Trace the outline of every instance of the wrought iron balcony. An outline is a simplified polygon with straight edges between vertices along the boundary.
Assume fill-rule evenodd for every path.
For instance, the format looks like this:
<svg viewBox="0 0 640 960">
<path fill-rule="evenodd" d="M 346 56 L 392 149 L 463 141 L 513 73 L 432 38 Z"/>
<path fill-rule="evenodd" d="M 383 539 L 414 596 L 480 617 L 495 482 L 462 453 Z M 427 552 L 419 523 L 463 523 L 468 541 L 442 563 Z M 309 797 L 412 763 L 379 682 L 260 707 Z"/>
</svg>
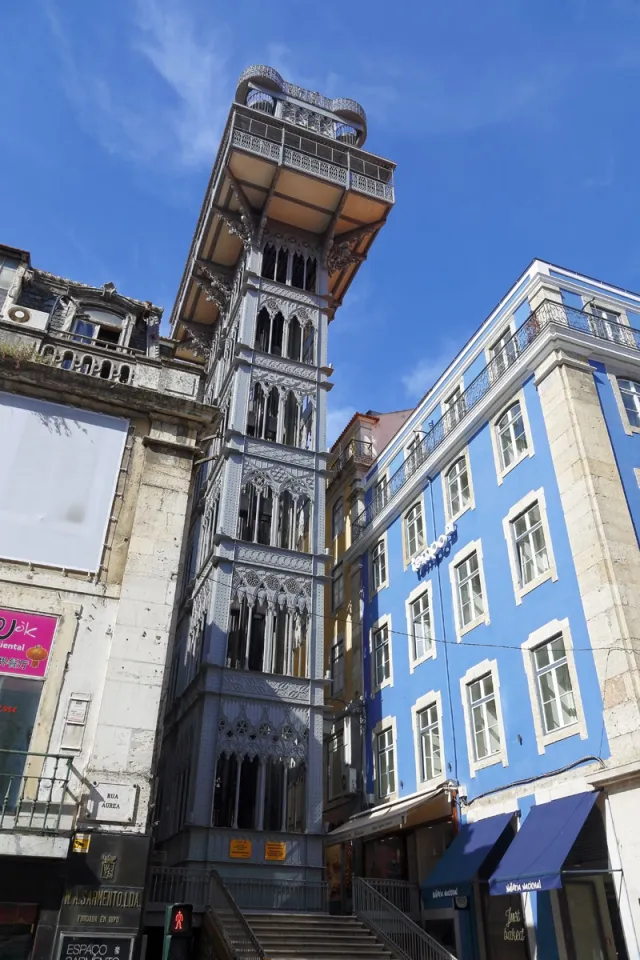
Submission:
<svg viewBox="0 0 640 960">
<path fill-rule="evenodd" d="M 337 479 L 340 474 L 352 463 L 366 467 L 370 466 L 374 460 L 373 445 L 372 441 L 351 440 L 346 446 L 339 451 L 330 468 L 333 473 L 332 480 Z"/>
<path fill-rule="evenodd" d="M 346 150 L 339 142 L 318 136 L 305 136 L 289 129 L 286 125 L 275 119 L 264 120 L 255 116 L 255 112 L 237 107 L 231 134 L 231 142 L 235 147 L 340 185 L 361 193 L 394 203 L 393 167 L 365 152 L 354 149 Z"/>
<path fill-rule="evenodd" d="M 78 804 L 77 797 L 78 789 L 73 793 L 70 786 L 73 757 L 53 754 L 29 753 L 24 751 L 0 750 L 0 832 L 70 833 L 74 828 Z"/>
<path fill-rule="evenodd" d="M 527 319 L 442 417 L 430 425 L 420 442 L 390 478 L 381 498 L 368 503 L 352 525 L 353 540 L 358 539 L 375 518 L 402 489 L 423 463 L 444 441 L 451 432 L 466 418 L 502 377 L 520 358 L 547 327 L 555 325 L 640 352 L 640 331 L 630 327 L 560 303 L 545 300 Z"/>
</svg>

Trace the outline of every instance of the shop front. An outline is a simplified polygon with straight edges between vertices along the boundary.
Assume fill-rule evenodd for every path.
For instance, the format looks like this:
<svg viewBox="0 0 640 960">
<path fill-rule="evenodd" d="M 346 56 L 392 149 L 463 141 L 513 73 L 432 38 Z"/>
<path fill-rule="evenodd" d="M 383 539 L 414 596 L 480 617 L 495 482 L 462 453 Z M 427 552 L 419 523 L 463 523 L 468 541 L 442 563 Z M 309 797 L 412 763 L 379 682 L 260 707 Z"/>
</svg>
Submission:
<svg viewBox="0 0 640 960">
<path fill-rule="evenodd" d="M 519 813 L 505 813 L 465 823 L 442 858 L 421 885 L 424 903 L 429 911 L 447 906 L 456 912 L 459 939 L 457 956 L 462 960 L 531 960 L 535 956 L 549 960 L 629 960 L 623 937 L 613 877 L 608 858 L 605 828 L 598 794 L 591 791 L 532 806 L 518 830 Z"/>
</svg>

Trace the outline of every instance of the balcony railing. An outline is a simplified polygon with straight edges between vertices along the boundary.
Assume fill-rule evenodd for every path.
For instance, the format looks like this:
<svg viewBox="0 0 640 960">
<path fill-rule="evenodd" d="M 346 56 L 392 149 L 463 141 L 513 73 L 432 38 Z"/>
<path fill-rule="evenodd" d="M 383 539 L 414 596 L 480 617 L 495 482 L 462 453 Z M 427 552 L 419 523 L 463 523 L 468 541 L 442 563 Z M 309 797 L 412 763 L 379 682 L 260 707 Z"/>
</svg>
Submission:
<svg viewBox="0 0 640 960">
<path fill-rule="evenodd" d="M 55 339 L 44 338 L 40 346 L 40 355 L 45 362 L 56 367 L 77 372 L 86 376 L 124 384 L 133 382 L 136 363 L 136 353 L 129 348 L 95 339 L 60 331 L 55 333 Z"/>
<path fill-rule="evenodd" d="M 419 920 L 422 912 L 422 904 L 420 891 L 417 885 L 401 880 L 379 879 L 366 878 L 366 882 L 378 893 L 409 917 L 415 921 Z"/>
<path fill-rule="evenodd" d="M 281 163 L 285 166 L 300 170 L 364 194 L 380 198 L 390 202 L 394 202 L 393 169 L 370 155 L 356 150 L 349 151 L 335 142 L 318 136 L 306 136 L 291 131 L 276 121 L 268 121 L 243 113 L 237 108 L 232 135 L 232 144 L 238 148 Z"/>
<path fill-rule="evenodd" d="M 313 881 L 261 879 L 238 879 L 230 878 L 225 880 L 225 884 L 235 901 L 242 910 L 301 912 L 328 912 L 328 884 L 323 881 Z"/>
<path fill-rule="evenodd" d="M 454 956 L 408 917 L 405 913 L 379 893 L 369 882 L 359 878 L 353 879 L 354 912 L 375 934 L 389 945 L 396 954 L 408 960 L 457 960 Z"/>
<path fill-rule="evenodd" d="M 484 398 L 505 373 L 513 366 L 547 327 L 553 324 L 640 351 L 640 330 L 552 301 L 544 301 L 529 317 L 493 357 L 489 363 L 441 417 L 432 424 L 404 462 L 390 478 L 379 498 L 368 503 L 352 525 L 352 536 L 355 541 L 395 496 L 399 493 L 425 460 L 431 455 Z"/>
<path fill-rule="evenodd" d="M 77 797 L 71 793 L 72 757 L 52 754 L 33 753 L 11 750 L 0 750 L 0 832 L 14 832 L 33 831 L 57 834 L 71 832 L 75 824 L 77 809 Z"/>
<path fill-rule="evenodd" d="M 368 467 L 373 463 L 374 457 L 372 441 L 367 441 L 351 440 L 344 448 L 340 450 L 337 456 L 331 465 L 333 475 L 332 479 L 336 479 L 346 468 L 351 462 Z"/>
<path fill-rule="evenodd" d="M 204 909 L 208 902 L 211 873 L 210 869 L 189 868 L 165 866 L 152 867 L 147 900 L 149 905 L 163 905 L 179 902 L 192 903 L 196 909 Z"/>
</svg>

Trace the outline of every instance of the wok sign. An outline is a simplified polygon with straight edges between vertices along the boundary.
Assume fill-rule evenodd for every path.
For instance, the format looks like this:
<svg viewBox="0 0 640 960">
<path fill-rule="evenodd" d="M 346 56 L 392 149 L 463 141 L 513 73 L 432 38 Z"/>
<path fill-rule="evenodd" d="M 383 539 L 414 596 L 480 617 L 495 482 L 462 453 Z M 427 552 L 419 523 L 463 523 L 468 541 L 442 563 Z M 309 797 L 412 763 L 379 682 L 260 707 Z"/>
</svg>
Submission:
<svg viewBox="0 0 640 960">
<path fill-rule="evenodd" d="M 58 618 L 29 612 L 0 608 L 0 674 L 8 674 L 40 679 L 45 677 L 55 634 Z"/>
</svg>

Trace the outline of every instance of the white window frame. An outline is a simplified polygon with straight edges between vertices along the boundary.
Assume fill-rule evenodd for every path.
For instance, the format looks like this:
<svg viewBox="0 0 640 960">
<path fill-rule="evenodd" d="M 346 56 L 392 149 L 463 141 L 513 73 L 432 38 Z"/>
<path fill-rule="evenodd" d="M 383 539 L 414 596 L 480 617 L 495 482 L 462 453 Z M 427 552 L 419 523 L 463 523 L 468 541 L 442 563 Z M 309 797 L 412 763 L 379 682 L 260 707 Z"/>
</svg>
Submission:
<svg viewBox="0 0 640 960">
<path fill-rule="evenodd" d="M 504 404 L 497 415 L 491 420 L 491 439 L 498 485 L 502 485 L 506 476 L 528 457 L 533 457 L 535 453 L 532 434 L 523 389 L 509 398 L 509 403 Z M 519 402 L 527 444 L 527 449 L 507 467 L 503 467 L 500 446 L 498 439 L 498 423 L 511 407 Z"/>
<path fill-rule="evenodd" d="M 346 648 L 344 635 L 340 634 L 334 641 L 330 648 L 330 666 L 331 688 L 331 696 L 343 692 L 345 688 L 345 664 Z M 340 678 L 337 677 L 334 668 L 337 663 L 341 664 Z M 341 650 L 341 657 L 334 656 L 334 652 Z M 339 678 L 340 686 L 335 684 Z"/>
<path fill-rule="evenodd" d="M 484 350 L 485 362 L 488 367 L 495 356 L 495 349 L 500 340 L 504 338 L 507 333 L 509 337 L 513 337 L 516 331 L 515 316 L 511 315 L 503 327 L 497 326 L 492 333 L 491 337 Z"/>
<path fill-rule="evenodd" d="M 411 708 L 414 743 L 414 751 L 417 792 L 424 791 L 429 791 L 447 779 L 446 769 L 446 760 L 444 747 L 442 699 L 440 691 L 431 691 L 418 698 Z M 441 773 L 429 779 L 422 779 L 422 756 L 419 723 L 419 714 L 426 709 L 435 705 L 437 712 L 439 737 L 440 741 Z"/>
<path fill-rule="evenodd" d="M 398 799 L 399 775 L 398 777 L 397 733 L 396 716 L 387 716 L 379 721 L 372 730 L 372 748 L 375 800 L 377 804 L 383 805 Z M 391 729 L 394 764 L 394 791 L 384 796 L 380 795 L 379 790 L 377 736 Z"/>
<path fill-rule="evenodd" d="M 373 542 L 369 550 L 369 596 L 372 598 L 383 589 L 389 586 L 389 558 L 387 536 L 387 530 L 382 535 Z M 381 542 L 384 544 L 385 566 L 385 578 L 374 590 L 373 571 L 373 566 L 374 562 L 373 555 L 374 550 Z"/>
<path fill-rule="evenodd" d="M 508 766 L 507 748 L 501 700 L 498 667 L 497 660 L 486 659 L 470 668 L 460 680 L 461 699 L 463 707 L 470 775 L 474 779 L 478 771 L 497 764 Z M 475 749 L 475 743 L 469 697 L 469 686 L 487 674 L 491 674 L 497 711 L 501 748 L 498 752 L 480 760 L 476 760 Z"/>
<path fill-rule="evenodd" d="M 413 558 L 423 551 L 427 543 L 426 514 L 424 507 L 424 501 L 422 493 L 409 507 L 402 515 L 402 531 L 403 559 L 405 570 Z M 407 530 L 407 518 L 409 514 L 415 507 L 419 507 L 422 524 L 423 539 L 421 544 L 417 545 L 416 550 L 410 554 L 409 548 Z"/>
<path fill-rule="evenodd" d="M 465 387 L 464 384 L 464 378 L 460 377 L 456 383 L 450 384 L 447 392 L 447 396 L 442 399 L 441 406 L 441 412 L 444 417 L 453 407 L 452 399 L 457 392 L 461 392 L 458 401 L 464 398 Z M 466 405 L 461 415 L 457 416 L 454 424 L 451 430 L 456 428 L 464 417 L 466 413 Z"/>
<path fill-rule="evenodd" d="M 389 480 L 389 472 L 385 471 L 377 476 L 372 485 L 372 504 L 376 503 L 376 490 L 382 485 L 384 485 L 385 491 L 384 502 L 379 511 L 380 512 L 384 509 L 389 502 L 389 492 L 388 488 Z"/>
<path fill-rule="evenodd" d="M 544 487 L 528 493 L 515 504 L 510 509 L 503 521 L 503 531 L 506 541 L 513 587 L 516 605 L 520 605 L 526 595 L 546 581 L 550 580 L 554 582 L 558 580 L 558 573 L 548 519 Z M 520 578 L 520 568 L 513 524 L 517 518 L 537 502 L 539 507 L 549 566 L 546 571 L 523 586 Z"/>
<path fill-rule="evenodd" d="M 469 449 L 467 446 L 448 462 L 447 466 L 441 471 L 441 477 L 445 515 L 445 519 L 449 522 L 454 522 L 466 512 L 475 509 L 475 497 L 473 481 L 470 462 Z M 464 459 L 469 483 L 469 499 L 466 505 L 456 513 L 452 513 L 450 508 L 448 476 L 449 472 L 460 459 Z"/>
<path fill-rule="evenodd" d="M 342 534 L 344 534 L 346 525 L 345 518 L 345 508 L 344 499 L 340 494 L 333 503 L 331 509 L 331 536 L 333 541 Z M 340 509 L 338 525 L 336 523 L 337 509 Z"/>
<path fill-rule="evenodd" d="M 623 305 L 615 303 L 608 303 L 603 300 L 597 301 L 590 297 L 583 296 L 583 309 L 586 314 L 602 324 L 613 323 L 621 327 L 625 327 L 630 331 L 619 331 L 620 339 L 611 339 L 597 338 L 614 345 L 624 347 L 635 347 L 635 342 L 632 335 L 630 323 Z M 606 314 L 612 314 L 618 317 L 618 321 L 610 317 L 602 317 L 594 311 L 601 311 Z M 597 336 L 597 332 L 592 335 Z"/>
<path fill-rule="evenodd" d="M 481 624 L 490 624 L 490 618 L 488 598 L 485 579 L 482 547 L 482 543 L 480 539 L 468 543 L 453 556 L 449 564 L 449 571 L 453 602 L 454 615 L 457 640 L 461 641 L 462 637 Z M 484 604 L 484 614 L 466 625 L 462 626 L 457 570 L 460 565 L 475 551 L 478 556 L 478 567 Z"/>
<path fill-rule="evenodd" d="M 409 667 L 412 674 L 416 667 L 427 660 L 435 659 L 437 655 L 437 646 L 435 634 L 433 602 L 433 586 L 431 580 L 429 580 L 420 584 L 415 588 L 411 592 L 405 601 L 405 607 L 407 626 Z M 412 604 L 417 600 L 427 593 L 429 609 L 431 617 L 431 627 L 433 638 L 430 650 L 422 657 L 414 658 L 413 653 L 413 621 Z"/>
<path fill-rule="evenodd" d="M 608 377 L 611 384 L 614 396 L 620 415 L 624 432 L 630 436 L 634 434 L 640 433 L 640 426 L 635 426 L 630 422 L 627 410 L 625 406 L 620 386 L 618 381 L 622 379 L 626 380 L 630 380 L 640 384 L 640 378 L 637 371 L 629 374 L 623 372 L 613 373 L 608 373 Z"/>
<path fill-rule="evenodd" d="M 538 754 L 544 754 L 546 746 L 577 735 L 582 739 L 587 739 L 588 733 L 575 661 L 572 637 L 568 618 L 551 620 L 531 633 L 521 645 L 525 671 L 529 689 Z M 560 634 L 562 635 L 578 720 L 571 724 L 549 733 L 546 732 L 540 699 L 534 657 L 534 650 Z"/>
<path fill-rule="evenodd" d="M 423 455 L 419 461 L 416 450 L 421 447 L 424 437 L 424 431 L 419 427 L 414 427 L 410 432 L 408 442 L 404 448 L 404 463 L 408 464 L 413 461 L 409 471 L 410 474 L 415 473 L 421 463 L 425 458 Z"/>
<path fill-rule="evenodd" d="M 393 646 L 392 621 L 390 614 L 385 614 L 376 621 L 371 627 L 369 633 L 369 648 L 371 672 L 371 690 L 374 695 L 387 687 L 393 687 L 394 677 Z M 374 640 L 375 633 L 386 627 L 387 631 L 387 641 L 389 653 L 389 676 L 378 686 L 377 679 L 376 662 Z"/>
</svg>

